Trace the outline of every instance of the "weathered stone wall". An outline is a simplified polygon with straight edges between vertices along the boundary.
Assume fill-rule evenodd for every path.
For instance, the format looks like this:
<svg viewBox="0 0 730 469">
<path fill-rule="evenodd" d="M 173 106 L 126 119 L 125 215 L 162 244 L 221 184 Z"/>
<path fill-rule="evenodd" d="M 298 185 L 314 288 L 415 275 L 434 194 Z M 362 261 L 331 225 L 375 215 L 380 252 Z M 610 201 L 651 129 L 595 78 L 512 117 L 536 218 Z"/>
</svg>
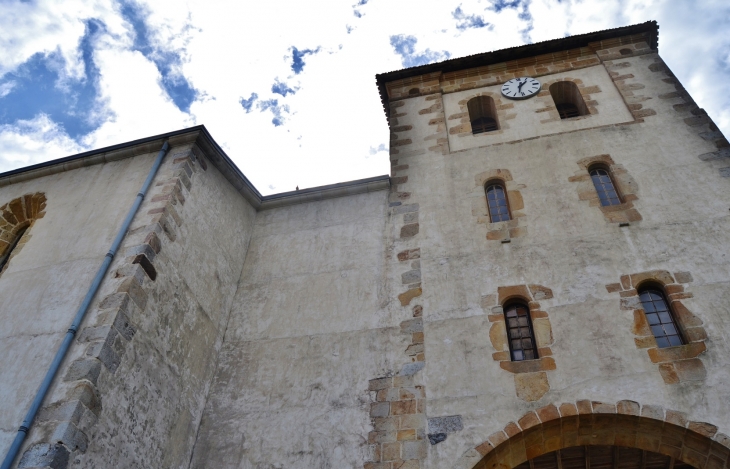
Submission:
<svg viewBox="0 0 730 469">
<path fill-rule="evenodd" d="M 109 247 L 123 218 L 147 174 L 155 154 L 146 155 L 72 170 L 0 187 L 0 205 L 27 195 L 42 194 L 45 199 L 44 209 L 35 212 L 35 221 L 26 232 L 24 245 L 10 261 L 0 276 L 0 310 L 4 313 L 0 330 L 0 354 L 3 358 L 0 371 L 0 451 L 5 454 L 56 351 L 94 275 Z M 3 212 L 3 224 L 23 223 L 21 214 Z"/>
<path fill-rule="evenodd" d="M 730 242 L 728 142 L 641 36 L 617 39 L 558 54 L 445 74 L 436 73 L 390 85 L 391 189 L 255 211 L 189 139 L 174 144 L 46 404 L 29 439 L 22 468 L 68 463 L 77 467 L 363 467 L 367 469 L 494 468 L 572 444 L 623 444 L 680 458 L 701 469 L 722 468 L 730 456 L 729 354 Z M 22 308 L 0 345 L 17 363 L 0 370 L 3 381 L 40 377 L 29 365 L 41 364 L 43 372 L 115 231 L 155 155 L 151 154 L 0 188 L 0 200 L 17 219 L 0 227 L 9 237 L 26 216 L 33 224 L 0 281 L 0 300 Z M 508 124 L 492 135 L 473 137 L 461 108 L 468 96 L 494 92 L 502 81 L 520 75 L 537 75 L 546 86 L 561 78 L 575 82 L 590 114 L 561 121 L 547 93 L 519 103 L 498 102 L 497 113 Z M 672 349 L 657 349 L 637 296 L 637 285 L 650 280 L 664 288 L 689 343 Z M 512 363 L 507 346 L 503 306 L 518 297 L 531 309 L 539 359 Z M 620 206 L 601 207 L 586 171 L 596 162 L 610 170 L 623 197 Z M 483 185 L 496 180 L 504 185 L 514 219 L 491 224 L 487 212 Z M 37 383 L 1 387 L 16 407 L 2 407 L 4 422 L 18 422 Z M 73 239 L 82 224 L 89 225 L 85 245 Z M 22 195 L 44 193 L 47 207 L 35 201 Z M 2 427 L 6 446 L 16 429 Z M 106 189 L 120 196 L 104 199 Z"/>
<path fill-rule="evenodd" d="M 232 312 L 212 390 L 206 407 L 191 467 L 361 467 L 364 461 L 373 459 L 368 441 L 371 401 L 377 390 L 369 391 L 370 378 L 394 375 L 406 361 L 405 350 L 411 342 L 412 333 L 401 333 L 400 322 L 413 316 L 411 310 L 394 304 L 393 276 L 401 283 L 400 272 L 394 273 L 389 265 L 398 262 L 388 241 L 395 228 L 387 209 L 387 191 L 383 191 L 274 209 L 259 212 Z"/>
<path fill-rule="evenodd" d="M 726 434 L 730 433 L 730 410 L 723 387 L 729 381 L 727 356 L 730 268 L 726 251 L 730 244 L 728 206 L 730 187 L 720 166 L 728 166 L 723 152 L 727 142 L 702 111 L 697 108 L 654 52 L 618 51 L 600 55 L 601 65 L 559 75 L 603 76 L 597 115 L 529 127 L 546 131 L 534 139 L 507 138 L 507 130 L 495 137 L 503 143 L 453 147 L 452 141 L 472 139 L 449 133 L 450 152 L 428 147 L 426 115 L 433 112 L 438 93 L 408 98 L 390 104 L 402 130 L 397 133 L 400 142 L 391 158 L 408 167 L 408 180 L 397 188 L 419 203 L 419 238 L 425 353 L 423 383 L 426 390 L 425 412 L 429 422 L 446 417 L 461 424 L 444 433 L 438 420 L 429 425 L 429 434 L 442 433 L 420 467 L 471 467 L 494 447 L 521 430 L 518 423 L 528 411 L 584 400 L 614 404 L 625 399 L 681 413 L 682 429 L 694 422 L 708 422 L 720 428 L 708 435 L 727 444 Z M 691 343 L 670 352 L 652 345 L 633 284 L 620 285 L 632 276 L 664 284 L 669 296 Z M 501 307 L 509 296 L 522 298 L 536 314 L 535 327 L 542 358 L 531 363 L 504 362 L 504 330 Z M 593 187 L 581 180 L 587 159 L 607 160 L 627 201 L 613 211 L 603 209 L 587 194 Z M 520 189 L 517 220 L 492 224 L 487 221 L 483 175 L 507 175 L 508 191 Z M 519 120 L 521 110 L 534 114 L 539 97 L 514 106 L 510 126 Z M 449 104 L 457 95 L 482 92 L 479 87 L 443 96 L 449 129 Z M 541 423 L 525 418 L 525 429 Z"/>
<path fill-rule="evenodd" d="M 171 147 L 107 275 L 96 300 L 83 325 L 28 438 L 18 467 L 187 467 L 226 326 L 252 230 L 255 212 L 194 143 L 196 133 L 170 140 Z M 144 170 L 138 183 L 118 169 L 113 177 L 129 187 L 130 196 L 121 203 L 120 219 L 127 211 L 157 153 L 135 157 Z M 90 270 L 93 275 L 104 255 L 97 257 Z M 83 293 L 90 283 L 77 283 Z M 39 365 L 44 372 L 50 359 Z M 70 316 L 62 321 L 67 328 Z M 68 317 L 76 310 L 69 307 Z M 113 228 L 120 223 L 107 222 Z M 105 250 L 112 240 L 106 240 Z"/>
</svg>

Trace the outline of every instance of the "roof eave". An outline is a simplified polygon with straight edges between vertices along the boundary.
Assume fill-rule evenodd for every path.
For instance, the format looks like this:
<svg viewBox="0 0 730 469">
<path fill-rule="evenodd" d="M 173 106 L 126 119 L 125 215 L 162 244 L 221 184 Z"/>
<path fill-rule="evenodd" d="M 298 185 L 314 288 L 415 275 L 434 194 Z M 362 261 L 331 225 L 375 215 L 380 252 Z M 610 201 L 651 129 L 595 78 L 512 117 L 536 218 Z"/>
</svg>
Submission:
<svg viewBox="0 0 730 469">
<path fill-rule="evenodd" d="M 397 80 L 438 72 L 444 73 L 459 70 L 469 69 L 509 61 L 576 48 L 585 47 L 590 43 L 618 37 L 644 33 L 650 33 L 650 48 L 654 50 L 658 49 L 658 32 L 659 26 L 655 20 L 643 23 L 551 40 L 457 58 L 447 60 L 440 62 L 388 72 L 381 74 L 376 74 L 376 81 L 386 116 L 390 115 L 387 104 L 389 101 L 386 83 Z"/>
</svg>

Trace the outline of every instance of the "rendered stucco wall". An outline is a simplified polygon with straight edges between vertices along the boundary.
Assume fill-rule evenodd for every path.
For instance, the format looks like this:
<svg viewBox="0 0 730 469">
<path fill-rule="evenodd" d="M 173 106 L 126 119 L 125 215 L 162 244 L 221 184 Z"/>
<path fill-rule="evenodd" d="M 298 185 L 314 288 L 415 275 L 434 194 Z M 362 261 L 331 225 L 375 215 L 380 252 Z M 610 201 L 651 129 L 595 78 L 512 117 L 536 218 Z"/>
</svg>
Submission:
<svg viewBox="0 0 730 469">
<path fill-rule="evenodd" d="M 171 147 L 114 260 L 27 439 L 17 467 L 187 467 L 250 238 L 255 211 L 194 143 L 198 134 L 193 132 L 169 139 Z M 109 163 L 73 170 L 0 189 L 6 191 L 45 190 L 48 200 L 46 215 L 31 228 L 32 236 L 4 273 L 2 285 L 17 287 L 15 304 L 28 308 L 24 323 L 17 315 L 13 324 L 33 341 L 30 347 L 18 348 L 16 369 L 4 369 L 3 392 L 22 396 L 14 407 L 3 407 L 3 411 L 18 413 L 2 420 L 17 426 L 68 325 L 145 177 L 157 152 Z M 35 283 L 27 278 L 20 289 L 13 282 L 16 266 L 25 266 L 35 274 Z M 13 379 L 29 372 L 35 370 L 35 381 L 17 387 Z M 44 320 L 58 331 L 53 336 L 38 325 Z M 11 427 L 5 438 L 6 446 L 16 432 Z"/>
<path fill-rule="evenodd" d="M 4 312 L 0 338 L 0 355 L 4 358 L 0 367 L 0 450 L 5 454 L 60 343 L 120 224 L 149 170 L 154 154 L 152 154 L 50 175 L 0 188 L 0 205 L 28 193 L 44 192 L 47 200 L 45 214 L 28 232 L 30 238 L 21 251 L 11 261 L 0 282 L 0 310 Z"/>
<path fill-rule="evenodd" d="M 102 403 L 97 423 L 83 428 L 89 441 L 86 453 L 76 455 L 72 467 L 188 467 L 196 433 L 217 360 L 233 299 L 252 231 L 255 211 L 202 155 L 186 145 L 172 148 L 161 170 L 151 197 L 142 207 L 125 243 L 127 253 L 148 252 L 135 247 L 142 240 L 152 246 L 149 233 L 157 233 L 159 251 L 150 259 L 157 275 L 154 280 L 139 269 L 133 274 L 142 278 L 141 291 L 130 289 L 127 293 L 134 303 L 129 319 L 136 331 L 128 342 L 118 338 L 125 350 L 115 371 L 101 373 L 97 384 Z M 95 317 L 90 318 L 89 325 L 108 323 L 103 298 Z M 113 299 L 125 288 L 111 279 L 104 291 Z M 127 272 L 124 260 L 120 260 L 117 270 Z M 143 301 L 136 301 L 137 294 L 145 296 Z"/>
<path fill-rule="evenodd" d="M 153 192 L 144 204 L 30 438 L 24 467 L 61 466 L 88 467 L 363 467 L 367 469 L 472 468 L 509 436 L 567 412 L 597 413 L 646 412 L 648 418 L 715 439 L 730 454 L 730 408 L 727 397 L 730 281 L 727 142 L 640 36 L 594 52 L 581 49 L 574 57 L 510 72 L 519 76 L 537 74 L 544 83 L 557 79 L 577 80 L 597 113 L 571 120 L 556 120 L 548 94 L 502 107 L 509 124 L 497 134 L 473 137 L 456 106 L 470 95 L 497 90 L 505 68 L 474 77 L 424 78 L 413 96 L 390 102 L 392 189 L 255 211 L 189 139 L 173 145 Z M 0 284 L 0 300 L 24 305 L 27 321 L 12 320 L 20 335 L 36 345 L 16 360 L 46 364 L 55 348 L 39 343 L 58 341 L 69 320 L 38 327 L 58 303 L 79 301 L 100 259 L 85 260 L 86 251 L 104 252 L 155 155 L 151 154 L 0 188 L 9 200 L 27 192 L 45 191 L 50 203 Z M 642 278 L 664 283 L 693 340 L 687 347 L 670 351 L 653 348 L 634 289 Z M 514 296 L 530 302 L 541 360 L 511 363 L 506 347 L 502 304 Z M 596 161 L 610 167 L 625 200 L 616 210 L 600 207 L 585 168 Z M 495 178 L 504 182 L 515 220 L 492 224 L 488 218 L 483 184 Z M 24 413 L 23 387 L 1 388 L 19 406 L 2 411 Z M 670 449 L 701 469 L 706 467 L 683 445 Z M 0 370 L 3 384 L 26 372 L 26 366 Z M 85 244 L 64 233 L 88 223 Z M 409 96 L 416 80 L 401 85 L 400 97 Z M 15 339 L 2 335 L 0 345 L 7 352 Z M 128 196 L 105 200 L 112 189 Z M 21 288 L 2 287 L 16 276 Z M 73 451 L 70 458 L 58 448 L 58 441 Z M 79 209 L 90 196 L 92 211 Z M 6 445 L 16 428 L 3 432 Z M 37 266 L 26 274 L 23 265 Z"/>
<path fill-rule="evenodd" d="M 573 76 L 582 71 L 586 87 L 601 83 L 601 113 L 580 120 L 550 123 L 550 127 L 530 126 L 546 131 L 538 138 L 468 149 L 461 142 L 473 137 L 449 136 L 450 151 L 433 145 L 444 133 L 434 95 L 410 98 L 396 104 L 398 139 L 413 141 L 399 146 L 392 158 L 407 166 L 407 180 L 397 187 L 420 205 L 418 241 L 421 257 L 426 364 L 423 372 L 427 418 L 459 416 L 463 426 L 429 449 L 421 467 L 471 467 L 482 457 L 475 449 L 530 410 L 584 399 L 613 404 L 624 399 L 680 411 L 686 419 L 712 423 L 723 433 L 730 433 L 730 407 L 727 400 L 728 362 L 730 263 L 728 258 L 730 181 L 717 171 L 721 163 L 704 121 L 698 121 L 654 53 L 608 61 L 598 67 L 559 74 Z M 688 294 L 681 302 L 704 323 L 707 351 L 699 356 L 705 369 L 685 375 L 687 381 L 668 383 L 644 348 L 637 348 L 634 311 L 612 287 L 624 276 L 648 271 L 670 271 Z M 556 368 L 534 369 L 532 374 L 546 372 L 548 389 L 539 389 L 545 381 L 531 382 L 499 365 L 494 337 L 499 313 L 500 286 L 539 285 L 553 290 L 530 308 L 543 310 L 551 323 L 540 345 L 549 346 Z M 636 199 L 631 202 L 642 218 L 622 227 L 610 221 L 595 203 L 590 204 L 576 178 L 583 158 L 609 155 L 636 188 Z M 506 190 L 520 192 L 518 231 L 505 243 L 487 236 L 497 226 L 488 222 L 482 175 L 510 172 Z M 511 124 L 536 114 L 534 99 L 514 105 Z M 479 89 L 444 95 L 445 116 L 460 95 L 483 91 Z M 642 103 L 640 115 L 630 118 L 633 103 Z M 615 82 L 603 83 L 610 72 Z M 539 398 L 527 401 L 519 394 Z M 576 124 L 587 129 L 575 133 Z"/>
<path fill-rule="evenodd" d="M 387 264 L 390 223 L 384 191 L 259 212 L 221 353 L 221 357 L 200 430 L 191 467 L 356 467 L 369 458 L 366 438 L 370 427 L 368 380 L 400 365 L 400 349 L 406 346 L 400 337 L 398 316 L 392 310 Z"/>
</svg>

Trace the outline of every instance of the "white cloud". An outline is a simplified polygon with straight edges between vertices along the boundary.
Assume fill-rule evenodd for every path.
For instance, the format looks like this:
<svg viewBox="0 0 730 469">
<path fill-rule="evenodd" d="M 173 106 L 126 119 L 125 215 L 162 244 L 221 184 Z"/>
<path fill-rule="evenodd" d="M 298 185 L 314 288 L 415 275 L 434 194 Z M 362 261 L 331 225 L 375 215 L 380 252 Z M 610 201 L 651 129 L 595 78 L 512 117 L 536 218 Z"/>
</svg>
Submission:
<svg viewBox="0 0 730 469">
<path fill-rule="evenodd" d="M 8 81 L 8 82 L 1 84 L 0 85 L 0 98 L 1 98 L 9 94 L 13 89 L 16 85 L 16 82 L 12 81 Z"/>
<path fill-rule="evenodd" d="M 39 115 L 33 122 L 1 127 L 0 152 L 11 157 L 0 164 L 27 164 L 23 149 L 36 161 L 39 142 L 55 142 L 43 157 L 57 157 L 56 151 L 74 151 L 116 143 L 202 123 L 263 193 L 289 190 L 388 173 L 388 153 L 382 150 L 390 138 L 373 75 L 403 68 L 402 58 L 392 49 L 391 36 L 415 37 L 415 53 L 446 51 L 457 57 L 540 41 L 656 19 L 661 26 L 660 51 L 673 71 L 728 135 L 730 131 L 730 37 L 726 34 L 730 9 L 722 0 L 683 2 L 664 0 L 533 0 L 497 11 L 487 0 L 417 0 L 346 2 L 339 0 L 259 2 L 231 2 L 220 0 L 156 1 L 142 4 L 153 51 L 143 54 L 133 49 L 135 28 L 121 15 L 122 6 L 112 0 L 41 1 L 30 3 L 14 1 L 4 3 L 0 24 L 0 75 L 13 70 L 35 53 L 55 52 L 64 59 L 62 76 L 81 77 L 85 68 L 78 47 L 89 18 L 104 22 L 106 29 L 95 41 L 94 58 L 100 72 L 98 113 L 104 123 L 76 143 L 64 136 L 60 128 Z M 184 78 L 198 93 L 187 114 L 178 108 L 164 87 L 164 76 Z M 274 126 L 272 109 L 255 106 L 247 114 L 239 101 L 256 92 L 259 104 L 275 98 L 284 125 Z M 297 75 L 292 69 L 292 48 L 320 51 L 304 56 L 304 69 Z M 297 92 L 284 95 L 271 90 L 275 83 L 283 83 Z M 154 62 L 165 56 L 175 56 L 163 72 Z M 0 97 L 11 92 L 12 84 L 0 84 Z"/>
<path fill-rule="evenodd" d="M 0 171 L 5 171 L 19 167 L 31 165 L 58 158 L 86 150 L 86 148 L 68 137 L 61 127 L 42 114 L 31 120 L 22 120 L 13 125 L 4 125 L 0 126 Z"/>
</svg>

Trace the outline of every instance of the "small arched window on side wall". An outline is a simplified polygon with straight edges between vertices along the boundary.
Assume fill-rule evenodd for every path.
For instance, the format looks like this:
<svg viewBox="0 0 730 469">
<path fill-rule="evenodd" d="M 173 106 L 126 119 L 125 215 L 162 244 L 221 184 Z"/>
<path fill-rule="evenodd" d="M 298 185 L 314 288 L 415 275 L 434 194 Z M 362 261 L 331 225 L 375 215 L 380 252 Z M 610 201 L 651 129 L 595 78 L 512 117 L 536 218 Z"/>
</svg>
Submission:
<svg viewBox="0 0 730 469">
<path fill-rule="evenodd" d="M 570 81 L 560 81 L 550 85 L 549 90 L 561 119 L 565 119 L 587 115 L 589 112 L 585 103 L 576 84 Z"/>
<path fill-rule="evenodd" d="M 675 319 L 667 301 L 664 293 L 660 287 L 651 285 L 637 289 L 644 309 L 648 323 L 656 340 L 658 347 L 662 348 L 683 345 L 685 342 Z"/>
<path fill-rule="evenodd" d="M 524 303 L 519 301 L 509 303 L 504 308 L 508 340 L 511 358 L 512 361 L 517 361 L 530 360 L 539 358 L 531 319 L 528 306 Z"/>
<path fill-rule="evenodd" d="M 0 273 L 4 272 L 9 260 L 13 255 L 20 241 L 28 228 L 29 225 L 24 225 L 18 229 L 13 238 L 11 242 L 6 245 L 4 250 L 0 256 Z"/>
<path fill-rule="evenodd" d="M 595 188 L 599 197 L 600 202 L 602 206 L 620 205 L 622 201 L 614 182 L 608 167 L 601 165 L 589 167 L 589 172 Z"/>
<path fill-rule="evenodd" d="M 472 134 L 478 134 L 498 130 L 499 126 L 497 118 L 496 108 L 494 100 L 488 96 L 479 96 L 468 100 L 467 107 L 472 129 Z"/>
<path fill-rule="evenodd" d="M 494 223 L 511 220 L 511 215 L 506 192 L 503 183 L 500 181 L 489 181 L 485 186 L 485 190 L 489 212 L 490 222 Z"/>
</svg>

